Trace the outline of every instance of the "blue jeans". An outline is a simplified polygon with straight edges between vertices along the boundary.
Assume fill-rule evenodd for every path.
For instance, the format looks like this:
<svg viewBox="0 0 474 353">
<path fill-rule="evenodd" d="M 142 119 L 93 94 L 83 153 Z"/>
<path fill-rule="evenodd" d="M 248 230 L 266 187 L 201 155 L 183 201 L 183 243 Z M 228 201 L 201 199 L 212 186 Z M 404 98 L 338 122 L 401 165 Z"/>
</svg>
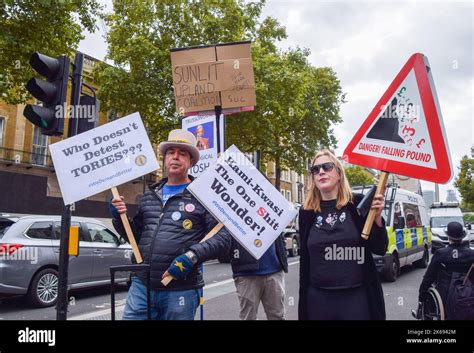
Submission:
<svg viewBox="0 0 474 353">
<path fill-rule="evenodd" d="M 200 301 L 198 289 L 167 291 L 161 291 L 150 289 L 151 320 L 194 320 L 195 314 Z M 134 276 L 128 294 L 123 316 L 123 320 L 147 320 L 147 303 L 146 286 L 142 283 L 138 277 Z"/>
</svg>

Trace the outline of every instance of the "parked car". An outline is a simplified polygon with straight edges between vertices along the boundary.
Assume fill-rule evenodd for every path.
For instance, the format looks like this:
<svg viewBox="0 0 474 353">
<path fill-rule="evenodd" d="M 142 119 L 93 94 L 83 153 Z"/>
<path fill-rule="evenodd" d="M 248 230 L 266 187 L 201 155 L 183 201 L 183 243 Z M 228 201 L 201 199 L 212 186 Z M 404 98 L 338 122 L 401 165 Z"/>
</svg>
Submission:
<svg viewBox="0 0 474 353">
<path fill-rule="evenodd" d="M 31 304 L 37 307 L 55 306 L 58 294 L 58 273 L 61 220 L 60 216 L 25 216 L 16 218 L 10 217 L 0 217 L 0 295 L 24 295 Z M 69 256 L 68 284 L 70 289 L 76 289 L 87 288 L 109 284 L 110 280 L 109 267 L 117 265 L 131 264 L 131 246 L 114 231 L 101 222 L 92 218 L 72 217 L 71 225 L 79 226 L 79 256 Z M 117 282 L 126 282 L 128 278 L 128 273 L 117 273 Z"/>
<path fill-rule="evenodd" d="M 295 257 L 299 255 L 300 245 L 299 234 L 296 228 L 288 228 L 288 227 L 284 229 L 283 234 L 285 238 L 286 245 L 286 249 L 287 249 L 289 257 Z"/>
<path fill-rule="evenodd" d="M 422 268 L 427 268 L 429 261 L 429 250 L 432 245 L 432 237 L 426 205 L 421 195 L 396 187 L 391 186 L 387 189 L 385 201 L 385 207 L 382 213 L 386 225 L 388 238 L 388 245 L 387 252 L 384 256 L 373 255 L 377 269 L 384 279 L 390 282 L 395 282 L 400 273 L 400 268 L 404 266 L 412 264 Z M 369 187 L 353 187 L 353 192 L 366 194 L 369 190 Z"/>
<path fill-rule="evenodd" d="M 295 257 L 299 255 L 300 247 L 300 242 L 298 224 L 298 214 L 288 225 L 283 231 L 282 233 L 285 238 L 286 248 L 290 257 Z M 298 211 L 301 206 L 299 203 L 293 203 L 294 206 Z"/>
<path fill-rule="evenodd" d="M 447 233 L 447 224 L 453 221 L 459 222 L 464 228 L 464 235 L 462 242 L 464 245 L 469 246 L 470 240 L 470 232 L 464 224 L 463 215 L 458 202 L 434 202 L 431 207 L 431 214 L 430 223 L 433 236 L 433 242 L 432 253 L 434 254 L 438 249 L 443 248 L 449 244 Z"/>
</svg>

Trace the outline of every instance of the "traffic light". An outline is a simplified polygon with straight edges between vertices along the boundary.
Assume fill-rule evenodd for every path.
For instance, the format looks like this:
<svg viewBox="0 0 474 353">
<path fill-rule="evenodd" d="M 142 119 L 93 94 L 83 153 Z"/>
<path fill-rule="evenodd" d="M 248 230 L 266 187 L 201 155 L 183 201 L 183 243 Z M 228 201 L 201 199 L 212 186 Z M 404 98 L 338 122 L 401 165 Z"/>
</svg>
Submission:
<svg viewBox="0 0 474 353">
<path fill-rule="evenodd" d="M 64 130 L 64 120 L 66 112 L 66 102 L 70 61 L 68 57 L 62 56 L 56 58 L 52 58 L 37 52 L 32 54 L 29 62 L 33 69 L 47 80 L 43 80 L 36 78 L 31 78 L 26 85 L 27 90 L 37 99 L 43 103 L 42 106 L 38 105 L 27 105 L 24 110 L 24 116 L 32 123 L 36 126 L 40 127 L 43 135 L 62 135 Z"/>
</svg>

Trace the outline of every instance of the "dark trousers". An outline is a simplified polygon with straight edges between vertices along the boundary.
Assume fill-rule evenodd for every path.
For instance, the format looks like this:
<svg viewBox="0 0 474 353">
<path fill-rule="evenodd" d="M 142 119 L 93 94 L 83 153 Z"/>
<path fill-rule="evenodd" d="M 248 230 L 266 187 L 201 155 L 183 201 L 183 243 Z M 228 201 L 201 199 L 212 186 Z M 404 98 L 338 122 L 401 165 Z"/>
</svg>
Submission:
<svg viewBox="0 0 474 353">
<path fill-rule="evenodd" d="M 346 289 L 322 289 L 309 286 L 307 294 L 307 316 L 309 320 L 370 320 L 370 315 L 366 287 L 362 285 L 358 287 Z"/>
</svg>

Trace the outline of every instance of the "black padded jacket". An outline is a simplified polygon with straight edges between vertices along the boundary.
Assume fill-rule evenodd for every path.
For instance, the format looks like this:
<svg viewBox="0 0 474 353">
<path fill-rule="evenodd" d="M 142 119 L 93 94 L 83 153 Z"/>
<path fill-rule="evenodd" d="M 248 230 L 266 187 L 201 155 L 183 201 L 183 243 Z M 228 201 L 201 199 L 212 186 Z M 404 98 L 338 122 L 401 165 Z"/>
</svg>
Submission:
<svg viewBox="0 0 474 353">
<path fill-rule="evenodd" d="M 216 258 L 221 254 L 228 253 L 231 245 L 231 235 L 223 228 L 211 238 L 202 243 L 199 241 L 218 223 L 213 217 L 197 200 L 187 189 L 169 198 L 164 206 L 160 190 L 167 181 L 166 177 L 159 182 L 150 186 L 148 191 L 143 195 L 139 202 L 137 214 L 129 221 L 144 263 L 151 265 L 151 288 L 162 290 L 183 290 L 204 287 L 204 282 L 200 264 L 208 260 Z M 179 280 L 174 280 L 165 287 L 161 282 L 163 274 L 177 256 L 184 254 L 187 250 L 191 250 L 197 255 L 198 263 L 191 269 L 186 278 Z M 116 230 L 128 241 L 121 219 L 114 219 L 113 223 Z M 146 284 L 146 277 L 144 272 L 137 272 L 137 276 Z"/>
</svg>

